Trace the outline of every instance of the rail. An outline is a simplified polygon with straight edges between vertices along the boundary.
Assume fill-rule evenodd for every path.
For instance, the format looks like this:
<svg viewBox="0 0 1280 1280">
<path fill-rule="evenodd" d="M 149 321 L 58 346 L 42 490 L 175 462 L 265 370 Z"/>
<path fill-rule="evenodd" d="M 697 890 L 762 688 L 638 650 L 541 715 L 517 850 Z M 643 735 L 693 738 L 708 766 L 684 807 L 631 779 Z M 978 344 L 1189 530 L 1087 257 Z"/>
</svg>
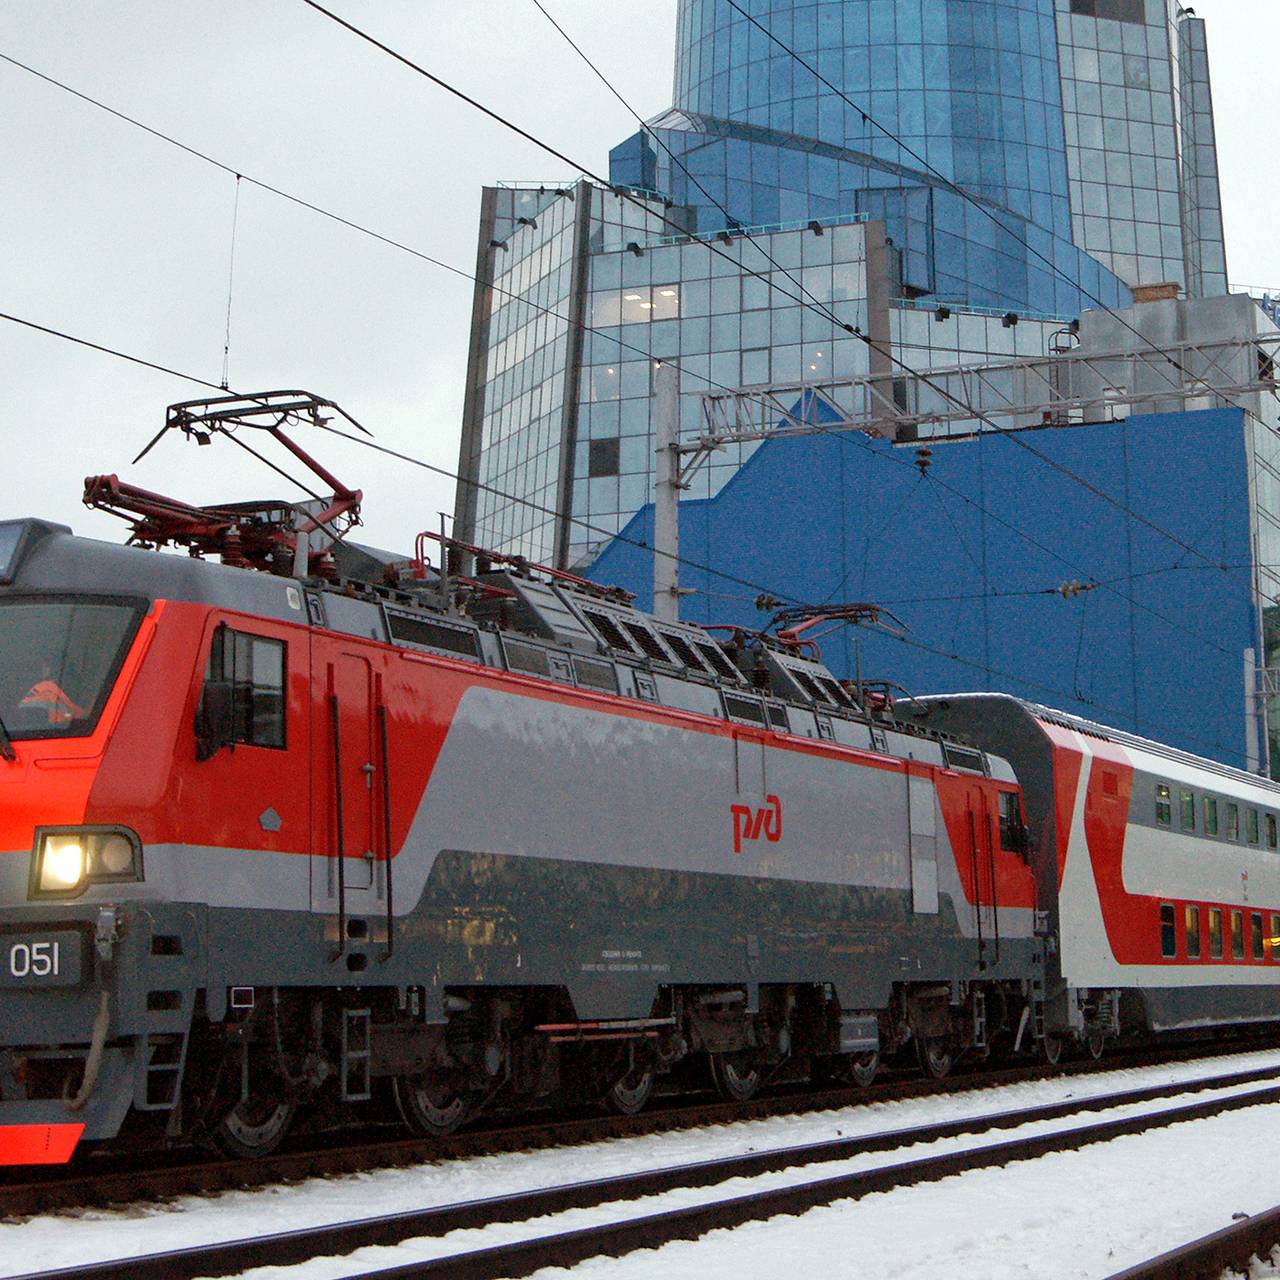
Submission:
<svg viewBox="0 0 1280 1280">
<path fill-rule="evenodd" d="M 1232 1268 L 1250 1275 L 1250 1259 L 1255 1256 L 1265 1258 L 1280 1242 L 1280 1206 L 1277 1206 L 1112 1275 L 1107 1280 L 1216 1280 Z"/>
<path fill-rule="evenodd" d="M 846 1160 L 859 1155 L 900 1150 L 939 1140 L 1073 1117 L 1186 1094 L 1270 1081 L 1265 1087 L 1131 1116 L 1120 1117 L 717 1200 L 376 1271 L 384 1280 L 445 1275 L 453 1280 L 491 1280 L 528 1275 L 547 1266 L 570 1266 L 594 1256 L 614 1256 L 680 1239 L 694 1239 L 712 1230 L 799 1212 L 842 1199 L 858 1198 L 976 1169 L 990 1168 L 1230 1111 L 1280 1102 L 1280 1065 L 992 1113 L 957 1120 L 721 1158 L 282 1233 L 42 1272 L 46 1280 L 159 1280 L 233 1275 L 253 1267 L 299 1265 L 321 1256 L 347 1255 L 359 1249 L 516 1222 L 681 1190 L 721 1185 L 733 1179 Z"/>
</svg>

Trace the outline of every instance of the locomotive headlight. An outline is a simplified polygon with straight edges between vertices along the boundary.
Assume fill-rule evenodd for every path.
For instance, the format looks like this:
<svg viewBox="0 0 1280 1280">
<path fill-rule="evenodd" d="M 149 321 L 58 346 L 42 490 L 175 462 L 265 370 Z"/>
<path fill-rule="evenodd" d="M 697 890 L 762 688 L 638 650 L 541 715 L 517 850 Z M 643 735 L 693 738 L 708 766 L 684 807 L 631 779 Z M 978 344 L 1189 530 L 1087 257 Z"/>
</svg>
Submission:
<svg viewBox="0 0 1280 1280">
<path fill-rule="evenodd" d="M 93 870 L 112 877 L 122 876 L 132 870 L 134 862 L 134 847 L 127 837 L 117 832 L 100 837 L 95 853 Z"/>
<path fill-rule="evenodd" d="M 78 838 L 67 836 L 47 837 L 41 855 L 39 882 L 40 889 L 47 892 L 71 889 L 79 885 L 84 875 L 85 862 L 83 845 Z"/>
<path fill-rule="evenodd" d="M 136 834 L 124 828 L 87 827 L 81 828 L 45 829 L 38 832 L 32 878 L 32 896 L 77 897 L 87 885 L 95 883 L 139 881 L 143 879 L 141 846 Z"/>
</svg>

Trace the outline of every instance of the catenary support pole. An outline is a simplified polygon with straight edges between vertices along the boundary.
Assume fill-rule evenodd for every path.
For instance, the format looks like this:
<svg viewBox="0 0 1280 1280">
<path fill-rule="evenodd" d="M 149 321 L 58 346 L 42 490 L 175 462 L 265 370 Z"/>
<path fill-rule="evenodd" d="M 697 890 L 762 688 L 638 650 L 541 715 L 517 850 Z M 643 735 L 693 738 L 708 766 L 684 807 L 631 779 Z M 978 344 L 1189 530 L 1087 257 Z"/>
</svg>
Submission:
<svg viewBox="0 0 1280 1280">
<path fill-rule="evenodd" d="M 673 363 L 662 363 L 654 372 L 655 473 L 654 554 L 653 578 L 654 586 L 654 615 L 662 621 L 678 622 L 680 591 L 678 577 L 679 538 L 678 509 L 680 483 L 678 443 L 679 423 L 679 369 Z"/>
</svg>

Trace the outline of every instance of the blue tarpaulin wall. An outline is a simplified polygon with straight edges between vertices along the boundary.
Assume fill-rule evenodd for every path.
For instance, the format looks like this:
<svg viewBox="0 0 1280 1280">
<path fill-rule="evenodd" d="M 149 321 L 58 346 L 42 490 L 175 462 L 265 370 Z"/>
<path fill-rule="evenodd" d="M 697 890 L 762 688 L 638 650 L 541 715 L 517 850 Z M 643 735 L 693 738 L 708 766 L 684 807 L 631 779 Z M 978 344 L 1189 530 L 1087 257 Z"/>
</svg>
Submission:
<svg viewBox="0 0 1280 1280">
<path fill-rule="evenodd" d="M 894 446 L 851 431 L 766 441 L 715 498 L 681 502 L 681 585 L 696 592 L 682 602 L 681 616 L 690 621 L 761 626 L 754 598 L 762 588 L 786 602 L 873 601 L 887 606 L 910 628 L 904 640 L 861 631 L 861 666 L 864 677 L 892 679 L 916 694 L 968 690 L 1005 690 L 1240 766 L 1246 765 L 1245 651 L 1258 643 L 1250 586 L 1249 502 L 1242 412 L 1226 409 L 1135 417 L 1123 422 L 1017 433 L 1042 459 L 999 431 L 952 443 L 929 441 L 931 464 L 922 476 L 914 446 Z M 644 608 L 652 602 L 652 506 L 645 507 L 599 555 L 589 576 L 633 590 Z M 855 671 L 855 640 L 846 627 L 822 641 L 824 659 L 842 677 Z M 1072 580 L 1099 586 L 1066 599 L 1056 589 Z M 1064 472 L 1069 471 L 1133 511 L 1132 517 Z"/>
</svg>

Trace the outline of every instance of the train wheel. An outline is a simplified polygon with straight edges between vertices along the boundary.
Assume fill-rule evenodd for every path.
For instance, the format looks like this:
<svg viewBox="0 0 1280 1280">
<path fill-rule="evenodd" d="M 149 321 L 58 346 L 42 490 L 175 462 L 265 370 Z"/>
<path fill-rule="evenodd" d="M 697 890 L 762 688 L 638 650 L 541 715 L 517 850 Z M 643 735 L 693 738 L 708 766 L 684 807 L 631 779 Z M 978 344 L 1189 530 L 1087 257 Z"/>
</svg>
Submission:
<svg viewBox="0 0 1280 1280">
<path fill-rule="evenodd" d="M 430 1082 L 423 1076 L 393 1078 L 392 1087 L 397 1107 L 406 1126 L 417 1136 L 432 1138 L 445 1137 L 457 1130 L 469 1116 L 470 1104 L 467 1097 Z"/>
<path fill-rule="evenodd" d="M 954 1060 L 950 1038 L 946 1036 L 932 1036 L 917 1039 L 917 1054 L 921 1068 L 928 1078 L 941 1080 L 950 1074 Z"/>
<path fill-rule="evenodd" d="M 868 1053 L 851 1056 L 849 1060 L 850 1075 L 854 1083 L 863 1088 L 869 1087 L 873 1082 L 879 1069 L 880 1055 L 876 1050 Z"/>
<path fill-rule="evenodd" d="M 270 1097 L 251 1097 L 239 1102 L 227 1112 L 213 1129 L 212 1136 L 217 1146 L 228 1155 L 240 1158 L 259 1158 L 270 1154 L 277 1149 L 287 1133 L 296 1111 L 296 1101 Z"/>
<path fill-rule="evenodd" d="M 1086 1034 L 1085 1045 L 1090 1058 L 1095 1061 L 1099 1060 L 1104 1056 L 1105 1046 L 1105 1033 L 1100 1029 L 1092 1029 Z"/>
<path fill-rule="evenodd" d="M 1050 1065 L 1057 1065 L 1062 1057 L 1064 1046 L 1063 1038 L 1055 1033 L 1045 1032 L 1041 1042 L 1041 1052 L 1046 1062 Z"/>
<path fill-rule="evenodd" d="M 755 1094 L 761 1082 L 760 1072 L 753 1064 L 751 1055 L 745 1052 L 731 1053 L 712 1053 L 709 1058 L 712 1081 L 716 1090 L 724 1100 L 734 1102 L 745 1102 Z"/>
<path fill-rule="evenodd" d="M 872 1084 L 880 1066 L 880 1055 L 876 1050 L 867 1053 L 857 1054 L 823 1055 L 812 1058 L 810 1075 L 813 1082 L 819 1085 L 855 1085 L 864 1088 Z"/>
<path fill-rule="evenodd" d="M 634 1115 L 640 1112 L 649 1100 L 654 1087 L 655 1077 L 652 1069 L 635 1067 L 618 1081 L 605 1093 L 604 1101 L 609 1110 L 625 1116 Z"/>
</svg>

